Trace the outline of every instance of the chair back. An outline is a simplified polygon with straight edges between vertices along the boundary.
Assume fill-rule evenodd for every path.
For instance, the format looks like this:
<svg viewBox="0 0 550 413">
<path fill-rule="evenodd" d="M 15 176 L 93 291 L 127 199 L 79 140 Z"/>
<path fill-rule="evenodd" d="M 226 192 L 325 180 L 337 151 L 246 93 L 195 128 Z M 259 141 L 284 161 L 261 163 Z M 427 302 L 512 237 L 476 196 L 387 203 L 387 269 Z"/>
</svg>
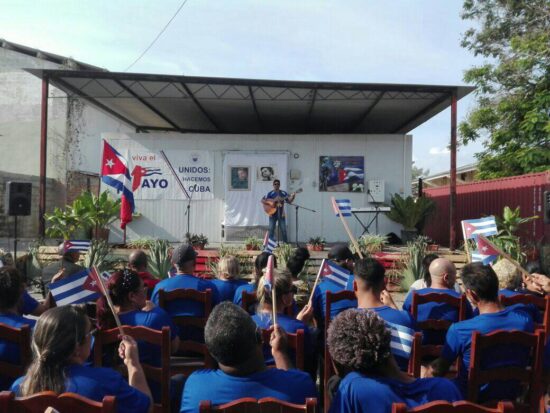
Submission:
<svg viewBox="0 0 550 413">
<path fill-rule="evenodd" d="M 472 340 L 467 389 L 467 400 L 476 403 L 478 399 L 480 386 L 489 382 L 505 380 L 516 380 L 529 387 L 524 399 L 532 410 L 537 409 L 542 391 L 541 383 L 545 337 L 544 331 L 540 330 L 533 334 L 521 331 L 510 331 L 498 330 L 483 336 L 477 331 L 472 332 Z M 503 366 L 495 368 L 482 368 L 482 359 L 484 351 L 496 346 L 509 346 L 525 348 L 529 355 L 528 365 L 523 367 L 515 366 Z"/>
<path fill-rule="evenodd" d="M 259 400 L 252 398 L 243 398 L 219 406 L 213 407 L 210 401 L 201 401 L 199 408 L 200 413 L 222 412 L 227 413 L 313 413 L 317 412 L 317 398 L 307 398 L 305 404 L 295 404 L 279 400 L 275 398 L 267 397 Z"/>
<path fill-rule="evenodd" d="M 538 325 L 537 328 L 543 328 L 547 338 L 550 333 L 550 295 L 546 295 L 545 297 L 539 296 L 532 294 L 517 294 L 517 295 L 506 297 L 508 296 L 500 295 L 500 300 L 501 304 L 505 306 L 509 306 L 517 304 L 529 305 L 533 305 L 543 314 L 542 319 L 542 324 Z"/>
<path fill-rule="evenodd" d="M 458 321 L 462 321 L 466 319 L 467 299 L 463 293 L 459 298 L 445 293 L 436 293 L 418 294 L 415 290 L 412 294 L 411 316 L 416 320 L 418 320 L 418 306 L 424 304 L 431 303 L 446 304 L 457 309 L 458 315 Z M 426 320 L 431 322 L 428 327 L 424 327 L 424 322 L 417 322 L 417 327 L 421 329 L 435 329 L 446 330 L 453 322 L 446 320 Z"/>
<path fill-rule="evenodd" d="M 295 354 L 295 367 L 300 370 L 304 371 L 305 367 L 304 342 L 304 329 L 299 329 L 294 333 L 287 333 L 287 340 L 288 348 L 293 350 Z M 262 329 L 262 338 L 264 345 L 269 346 L 270 338 L 273 329 Z"/>
<path fill-rule="evenodd" d="M 258 302 L 257 298 L 257 294 L 254 292 L 248 292 L 243 290 L 242 292 L 242 296 L 241 307 L 250 314 L 254 314 L 255 312 L 255 308 Z"/>
<path fill-rule="evenodd" d="M 393 403 L 392 408 L 392 413 L 446 413 L 450 412 L 461 413 L 514 413 L 514 407 L 512 403 L 508 402 L 499 402 L 496 408 L 487 407 L 466 401 L 460 401 L 452 403 L 445 401 L 434 401 L 426 404 L 409 409 L 404 403 Z"/>
<path fill-rule="evenodd" d="M 142 341 L 159 347 L 161 362 L 161 366 L 154 366 L 146 363 L 142 363 L 143 370 L 147 379 L 156 382 L 160 384 L 161 404 L 154 407 L 165 412 L 170 412 L 170 379 L 171 375 L 170 366 L 171 345 L 170 328 L 166 326 L 160 331 L 141 326 L 123 326 L 124 333 L 132 337 L 137 341 Z M 110 344 L 120 342 L 118 328 L 106 330 L 99 330 L 95 336 L 94 349 L 94 363 L 96 367 L 101 367 L 103 358 L 104 347 Z"/>
<path fill-rule="evenodd" d="M 0 413 L 28 413 L 43 412 L 50 407 L 60 412 L 97 413 L 116 413 L 115 396 L 105 396 L 101 402 L 94 401 L 73 393 L 64 393 L 60 395 L 50 391 L 41 392 L 30 396 L 16 398 L 14 392 L 4 391 L 0 393 Z"/>
<path fill-rule="evenodd" d="M 19 328 L 15 328 L 2 323 L 0 323 L 0 341 L 5 341 L 13 343 L 18 346 L 19 354 L 19 363 L 14 363 L 10 361 L 0 361 L 0 375 L 14 380 L 21 376 L 25 375 L 26 370 L 32 359 L 31 348 L 31 331 L 30 326 L 26 325 Z"/>
</svg>

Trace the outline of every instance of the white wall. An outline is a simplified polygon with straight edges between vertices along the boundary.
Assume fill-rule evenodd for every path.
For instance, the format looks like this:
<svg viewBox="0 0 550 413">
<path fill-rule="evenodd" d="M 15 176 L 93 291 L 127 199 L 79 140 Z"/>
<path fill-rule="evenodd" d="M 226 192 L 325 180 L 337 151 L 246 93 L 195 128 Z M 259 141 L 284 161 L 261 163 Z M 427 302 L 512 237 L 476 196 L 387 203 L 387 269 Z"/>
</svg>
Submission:
<svg viewBox="0 0 550 413">
<path fill-rule="evenodd" d="M 212 243 L 222 242 L 221 229 L 224 189 L 222 165 L 224 151 L 234 150 L 253 151 L 290 151 L 289 169 L 298 169 L 301 173 L 301 179 L 290 183 L 288 190 L 292 191 L 302 187 L 304 191 L 298 195 L 295 202 L 319 212 L 315 213 L 300 210 L 299 241 L 303 242 L 313 236 L 323 236 L 330 242 L 345 241 L 347 237 L 339 219 L 334 216 L 330 201 L 331 196 L 351 198 L 353 206 L 369 206 L 367 193 L 331 193 L 318 191 L 319 157 L 324 155 L 365 156 L 366 181 L 374 179 L 384 179 L 387 203 L 393 193 L 410 194 L 412 150 L 412 137 L 401 135 L 227 135 L 205 134 L 124 134 L 108 133 L 103 136 L 110 141 L 114 139 L 135 139 L 152 151 L 177 149 L 204 150 L 212 151 L 215 164 L 214 201 L 193 201 L 190 232 L 206 234 Z M 147 236 L 164 238 L 174 241 L 183 241 L 186 225 L 185 202 L 174 200 L 139 200 L 136 208 L 143 216 L 130 224 L 127 229 L 127 238 L 134 239 Z M 99 165 L 100 145 L 87 142 L 87 159 L 90 165 Z M 379 221 L 379 233 L 398 232 L 400 227 L 381 214 Z M 288 209 L 289 238 L 294 242 L 294 210 Z M 348 221 L 353 232 L 358 236 L 361 232 L 360 226 L 352 216 Z M 115 238 L 121 237 L 120 231 L 116 231 Z M 362 220 L 367 219 L 367 215 L 362 215 Z"/>
</svg>

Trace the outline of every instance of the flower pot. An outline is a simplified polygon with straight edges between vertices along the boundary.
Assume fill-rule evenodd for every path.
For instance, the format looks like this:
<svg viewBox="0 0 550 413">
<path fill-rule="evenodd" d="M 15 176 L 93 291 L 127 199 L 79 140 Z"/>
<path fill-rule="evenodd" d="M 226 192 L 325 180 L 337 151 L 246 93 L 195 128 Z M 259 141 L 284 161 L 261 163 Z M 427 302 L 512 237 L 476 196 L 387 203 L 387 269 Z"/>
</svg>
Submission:
<svg viewBox="0 0 550 413">
<path fill-rule="evenodd" d="M 404 245 L 408 242 L 412 242 L 418 235 L 418 231 L 415 229 L 405 229 L 401 230 L 401 238 L 402 242 Z"/>
<path fill-rule="evenodd" d="M 324 245 L 317 245 L 307 244 L 307 249 L 311 251 L 323 251 L 324 247 Z"/>
</svg>

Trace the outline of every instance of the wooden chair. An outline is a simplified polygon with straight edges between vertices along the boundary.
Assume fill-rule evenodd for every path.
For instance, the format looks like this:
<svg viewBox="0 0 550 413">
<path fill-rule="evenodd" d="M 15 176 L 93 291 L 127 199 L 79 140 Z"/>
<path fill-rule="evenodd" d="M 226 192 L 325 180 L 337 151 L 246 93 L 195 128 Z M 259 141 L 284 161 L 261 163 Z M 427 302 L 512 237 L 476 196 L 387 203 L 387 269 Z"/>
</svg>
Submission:
<svg viewBox="0 0 550 413">
<path fill-rule="evenodd" d="M 0 341 L 4 341 L 13 343 L 17 345 L 19 350 L 19 363 L 14 363 L 10 361 L 0 361 L 0 375 L 14 380 L 21 376 L 25 375 L 26 369 L 30 363 L 32 357 L 31 352 L 31 331 L 30 326 L 25 325 L 20 328 L 15 328 L 2 323 L 0 323 Z"/>
<path fill-rule="evenodd" d="M 423 304 L 435 302 L 449 305 L 456 308 L 458 312 L 458 321 L 463 321 L 466 317 L 466 310 L 468 303 L 464 294 L 460 297 L 456 297 L 443 293 L 437 293 L 419 294 L 413 290 L 411 310 L 412 317 L 417 321 L 418 315 L 418 307 Z M 422 361 L 428 358 L 435 358 L 439 357 L 443 348 L 443 344 L 422 344 L 422 333 L 415 333 L 411 354 L 408 373 L 418 378 L 420 378 Z M 421 321 L 416 323 L 417 327 L 422 330 L 441 331 L 447 331 L 452 322 L 448 320 L 432 319 Z M 458 362 L 452 372 L 451 377 L 456 375 L 459 364 Z"/>
<path fill-rule="evenodd" d="M 550 295 L 546 295 L 545 297 L 539 296 L 532 294 L 518 294 L 513 296 L 507 297 L 503 295 L 499 296 L 502 305 L 507 306 L 518 304 L 522 304 L 527 305 L 531 304 L 538 308 L 543 315 L 542 320 L 542 324 L 536 325 L 536 328 L 542 328 L 546 335 L 547 340 L 550 334 Z"/>
<path fill-rule="evenodd" d="M 528 391 L 524 396 L 527 406 L 520 404 L 515 407 L 524 410 L 535 411 L 539 405 L 542 392 L 541 382 L 545 336 L 543 331 L 539 330 L 534 334 L 521 331 L 510 331 L 498 330 L 484 336 L 475 330 L 472 334 L 472 340 L 467 389 L 467 400 L 476 403 L 478 399 L 480 385 L 499 380 L 516 380 L 528 386 Z M 502 345 L 518 347 L 522 347 L 529 350 L 529 363 L 526 367 L 506 366 L 489 369 L 482 369 L 482 355 L 485 349 Z"/>
<path fill-rule="evenodd" d="M 490 408 L 466 401 L 460 401 L 452 403 L 444 401 L 435 401 L 409 409 L 407 407 L 405 403 L 393 403 L 392 408 L 392 413 L 453 413 L 514 413 L 514 407 L 512 403 L 508 402 L 499 402 L 496 408 Z"/>
<path fill-rule="evenodd" d="M 324 341 L 325 345 L 324 354 L 324 373 L 323 386 L 324 408 L 325 412 L 327 412 L 330 404 L 330 400 L 328 392 L 328 382 L 331 376 L 335 374 L 330 354 L 328 350 L 327 339 L 328 330 L 331 320 L 331 312 L 332 304 L 339 301 L 346 300 L 352 300 L 356 299 L 355 293 L 352 291 L 345 290 L 335 293 L 328 291 L 326 293 L 325 316 L 325 328 L 324 335 L 325 339 Z"/>
<path fill-rule="evenodd" d="M 105 396 L 101 402 L 94 401 L 73 393 L 64 393 L 60 395 L 50 391 L 41 392 L 31 396 L 16 398 L 14 392 L 4 391 L 0 393 L 0 413 L 31 413 L 42 412 L 51 407 L 60 412 L 97 413 L 116 413 L 115 396 Z"/>
<path fill-rule="evenodd" d="M 300 329 L 293 333 L 287 333 L 288 344 L 288 348 L 293 350 L 295 353 L 295 367 L 300 370 L 304 371 L 305 367 L 304 339 L 304 329 Z M 272 330 L 270 329 L 262 329 L 262 338 L 264 345 L 269 346 L 269 343 Z"/>
<path fill-rule="evenodd" d="M 170 412 L 170 379 L 171 375 L 170 368 L 171 343 L 170 328 L 166 326 L 160 331 L 151 329 L 143 326 L 123 326 L 124 333 L 132 337 L 137 341 L 142 341 L 159 347 L 161 362 L 160 367 L 142 363 L 143 370 L 147 379 L 160 384 L 161 392 L 160 404 L 155 404 L 154 408 L 156 412 Z M 120 342 L 118 328 L 114 328 L 109 330 L 98 330 L 95 337 L 94 348 L 94 363 L 97 368 L 102 366 L 104 351 L 104 347 L 110 344 Z"/>
<path fill-rule="evenodd" d="M 195 328 L 203 331 L 212 308 L 212 292 L 210 288 L 203 292 L 191 289 L 178 289 L 170 291 L 159 290 L 159 306 L 166 310 L 170 302 L 180 300 L 185 300 L 199 302 L 203 304 L 203 316 L 172 315 L 171 317 L 174 323 L 182 330 L 189 328 Z M 180 340 L 180 344 L 178 350 L 177 355 L 171 358 L 171 370 L 172 374 L 182 374 L 186 376 L 197 370 L 207 368 L 215 368 L 215 363 L 208 351 L 204 343 L 191 340 Z"/>
<path fill-rule="evenodd" d="M 234 413 L 301 413 L 299 412 L 313 413 L 317 412 L 317 399 L 313 398 L 307 398 L 305 404 L 294 404 L 279 400 L 275 398 L 268 397 L 259 400 L 252 398 L 243 398 L 215 407 L 213 407 L 210 401 L 201 401 L 199 408 L 199 413 L 211 413 L 215 412 Z"/>
</svg>

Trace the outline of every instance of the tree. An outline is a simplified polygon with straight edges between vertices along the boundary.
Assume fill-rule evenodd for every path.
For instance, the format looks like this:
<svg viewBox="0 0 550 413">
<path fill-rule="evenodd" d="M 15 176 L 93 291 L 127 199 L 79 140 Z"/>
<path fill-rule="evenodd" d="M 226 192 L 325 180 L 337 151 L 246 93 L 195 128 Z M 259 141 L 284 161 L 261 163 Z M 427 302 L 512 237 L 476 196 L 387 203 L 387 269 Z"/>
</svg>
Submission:
<svg viewBox="0 0 550 413">
<path fill-rule="evenodd" d="M 429 169 L 424 169 L 420 167 L 415 166 L 413 161 L 413 163 L 411 173 L 412 179 L 413 181 L 418 179 L 419 178 L 423 178 L 429 175 Z"/>
<path fill-rule="evenodd" d="M 464 0 L 462 19 L 476 21 L 475 27 L 465 32 L 461 45 L 477 55 L 487 58 L 483 65 L 467 70 L 464 77 L 466 82 L 473 83 L 476 87 L 477 106 L 460 125 L 459 131 L 462 145 L 485 137 L 484 150 L 476 155 L 479 162 L 478 178 L 487 179 L 550 170 L 550 0 Z"/>
</svg>

